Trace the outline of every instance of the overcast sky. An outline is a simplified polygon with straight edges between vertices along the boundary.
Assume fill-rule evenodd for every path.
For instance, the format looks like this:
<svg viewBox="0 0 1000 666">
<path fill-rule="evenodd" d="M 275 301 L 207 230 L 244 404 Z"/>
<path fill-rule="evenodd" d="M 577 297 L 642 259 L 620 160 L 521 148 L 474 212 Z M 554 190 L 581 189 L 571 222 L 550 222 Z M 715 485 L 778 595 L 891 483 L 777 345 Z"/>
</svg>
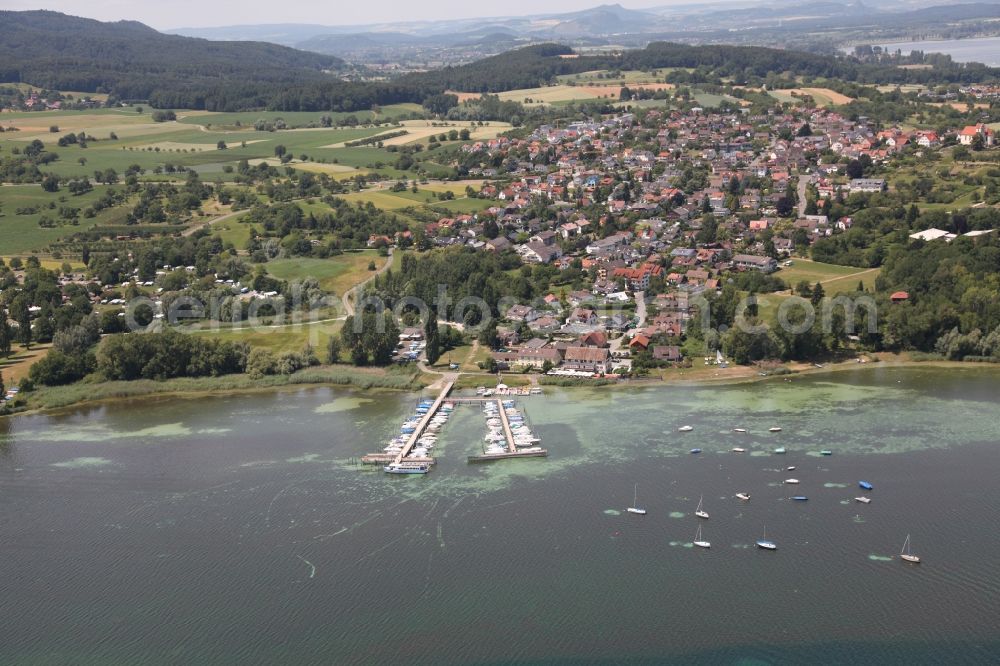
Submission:
<svg viewBox="0 0 1000 666">
<path fill-rule="evenodd" d="M 310 23 L 328 25 L 392 22 L 402 20 L 461 18 L 483 16 L 512 16 L 555 12 L 576 11 L 603 4 L 612 4 L 614 0 L 510 0 L 498 3 L 474 3 L 467 0 L 384 0 L 373 2 L 346 2 L 342 0 L 293 0 L 289 2 L 276 2 L 272 0 L 131 0 L 0 0 L 0 8 L 10 10 L 46 9 L 105 21 L 126 19 L 137 20 L 158 29 L 266 23 Z M 619 3 L 631 9 L 674 4 L 681 0 L 633 0 Z"/>
</svg>

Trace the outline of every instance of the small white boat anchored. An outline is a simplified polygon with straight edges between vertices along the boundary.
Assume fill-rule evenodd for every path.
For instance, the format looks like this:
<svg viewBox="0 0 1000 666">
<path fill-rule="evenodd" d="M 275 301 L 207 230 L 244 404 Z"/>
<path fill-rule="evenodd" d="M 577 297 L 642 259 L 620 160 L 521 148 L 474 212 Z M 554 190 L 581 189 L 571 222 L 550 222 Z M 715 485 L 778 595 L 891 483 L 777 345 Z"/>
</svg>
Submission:
<svg viewBox="0 0 1000 666">
<path fill-rule="evenodd" d="M 911 553 L 910 548 L 910 535 L 908 534 L 901 550 L 900 557 L 902 560 L 910 563 L 920 563 L 921 561 L 919 557 Z"/>
<path fill-rule="evenodd" d="M 786 471 L 792 471 L 796 470 L 796 466 L 788 466 L 787 468 L 786 466 Z"/>
<path fill-rule="evenodd" d="M 735 433 L 748 433 L 747 429 L 743 428 L 734 428 L 731 430 Z"/>
<path fill-rule="evenodd" d="M 867 504 L 871 503 L 871 498 L 869 498 L 864 496 L 860 496 L 854 498 L 856 502 Z"/>
<path fill-rule="evenodd" d="M 736 498 L 742 501 L 749 501 L 750 499 L 750 495 L 751 494 L 742 492 L 736 494 Z"/>
<path fill-rule="evenodd" d="M 707 549 L 711 547 L 710 542 L 703 540 L 702 533 L 702 526 L 699 524 L 693 544 L 698 547 Z"/>
<path fill-rule="evenodd" d="M 683 432 L 689 432 L 694 430 L 693 426 L 689 425 L 685 425 L 678 428 L 678 431 Z"/>
<path fill-rule="evenodd" d="M 740 447 L 734 447 L 730 450 L 735 453 L 745 453 L 747 449 Z"/>
<path fill-rule="evenodd" d="M 633 505 L 627 508 L 627 512 L 639 515 L 646 515 L 646 509 L 639 507 L 637 503 L 637 483 L 634 490 L 634 498 Z"/>
<path fill-rule="evenodd" d="M 770 432 L 781 432 L 783 428 L 775 426 L 775 427 L 768 428 Z"/>
<path fill-rule="evenodd" d="M 795 485 L 800 483 L 799 479 L 791 478 L 785 480 L 784 483 L 787 484 Z"/>
<path fill-rule="evenodd" d="M 703 510 L 703 496 L 701 496 L 698 505 L 696 509 L 695 514 L 698 518 L 707 519 L 710 517 L 708 513 Z"/>
</svg>

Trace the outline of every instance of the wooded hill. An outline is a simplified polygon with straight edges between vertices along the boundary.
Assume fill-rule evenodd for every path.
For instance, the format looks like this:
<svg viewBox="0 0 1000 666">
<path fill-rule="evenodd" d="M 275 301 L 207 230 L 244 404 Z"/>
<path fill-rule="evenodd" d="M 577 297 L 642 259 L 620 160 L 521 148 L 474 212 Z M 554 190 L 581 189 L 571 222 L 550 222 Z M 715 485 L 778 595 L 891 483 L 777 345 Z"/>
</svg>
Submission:
<svg viewBox="0 0 1000 666">
<path fill-rule="evenodd" d="M 190 95 L 187 106 L 201 107 L 208 103 L 207 99 L 230 88 L 238 90 L 248 81 L 261 91 L 278 84 L 317 82 L 330 78 L 321 71 L 341 68 L 345 64 L 340 59 L 262 42 L 219 42 L 163 34 L 138 22 L 127 21 L 108 23 L 48 11 L 0 12 L 0 82 L 24 82 L 47 89 L 111 93 L 123 99 L 146 99 L 163 90 L 184 91 Z"/>
</svg>

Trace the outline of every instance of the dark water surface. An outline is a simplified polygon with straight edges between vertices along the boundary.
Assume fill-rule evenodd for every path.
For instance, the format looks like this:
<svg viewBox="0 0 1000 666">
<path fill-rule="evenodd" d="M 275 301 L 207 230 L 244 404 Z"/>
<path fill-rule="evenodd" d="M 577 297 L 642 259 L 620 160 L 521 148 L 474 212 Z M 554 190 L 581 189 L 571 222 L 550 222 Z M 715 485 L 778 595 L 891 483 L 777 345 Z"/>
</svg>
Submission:
<svg viewBox="0 0 1000 666">
<path fill-rule="evenodd" d="M 486 427 L 478 406 L 459 406 L 435 452 L 440 462 L 429 476 L 394 478 L 352 465 L 349 460 L 381 447 L 413 407 L 416 395 L 324 389 L 230 397 L 135 401 L 0 422 L 0 664 L 696 663 L 715 664 L 802 663 L 995 663 L 1000 649 L 1000 372 L 861 368 L 832 375 L 721 388 L 679 387 L 620 391 L 560 390 L 519 400 L 551 457 L 472 466 L 464 458 L 478 451 Z M 712 550 L 694 549 L 695 507 L 701 494 L 712 519 L 701 523 Z M 907 533 L 924 564 L 907 566 L 896 557 Z M 853 503 L 860 478 L 875 484 L 870 506 Z M 648 516 L 627 515 L 635 482 Z M 765 524 L 777 552 L 754 550 Z M 740 490 L 752 493 L 749 505 L 732 499 Z"/>
</svg>

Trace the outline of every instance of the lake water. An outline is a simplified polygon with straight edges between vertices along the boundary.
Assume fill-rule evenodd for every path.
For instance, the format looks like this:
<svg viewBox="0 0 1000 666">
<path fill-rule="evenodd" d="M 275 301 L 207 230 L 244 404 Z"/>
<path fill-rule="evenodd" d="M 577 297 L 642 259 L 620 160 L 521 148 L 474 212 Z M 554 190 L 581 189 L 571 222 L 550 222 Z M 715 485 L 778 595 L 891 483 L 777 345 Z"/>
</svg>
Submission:
<svg viewBox="0 0 1000 666">
<path fill-rule="evenodd" d="M 904 55 L 913 50 L 918 50 L 928 53 L 942 53 L 951 55 L 955 62 L 978 62 L 991 66 L 1000 66 L 1000 37 L 988 37 L 986 38 L 977 38 L 950 40 L 930 40 L 914 42 L 895 43 L 883 44 L 883 48 L 891 52 L 901 50 Z"/>
<path fill-rule="evenodd" d="M 324 389 L 213 398 L 145 400 L 0 421 L 0 664 L 259 664 L 514 663 L 877 664 L 987 663 L 1000 652 L 1000 505 L 996 477 L 1000 464 L 1000 374 L 985 368 L 957 371 L 875 368 L 731 387 L 664 387 L 629 391 L 565 390 L 519 399 L 551 457 L 468 466 L 465 456 L 478 452 L 486 426 L 478 406 L 459 406 L 436 451 L 440 463 L 428 476 L 394 478 L 349 463 L 393 434 L 415 403 L 416 395 Z M 693 512 L 701 494 L 712 519 L 701 521 L 710 551 L 690 547 L 698 522 Z M 895 558 L 908 532 L 924 564 L 908 565 Z M 853 503 L 860 478 L 875 484 L 870 506 Z M 636 482 L 648 516 L 626 515 Z M 753 549 L 765 526 L 777 552 Z M 746 505 L 732 498 L 740 490 L 753 495 Z M 799 486 L 780 485 L 793 475 Z"/>
</svg>

